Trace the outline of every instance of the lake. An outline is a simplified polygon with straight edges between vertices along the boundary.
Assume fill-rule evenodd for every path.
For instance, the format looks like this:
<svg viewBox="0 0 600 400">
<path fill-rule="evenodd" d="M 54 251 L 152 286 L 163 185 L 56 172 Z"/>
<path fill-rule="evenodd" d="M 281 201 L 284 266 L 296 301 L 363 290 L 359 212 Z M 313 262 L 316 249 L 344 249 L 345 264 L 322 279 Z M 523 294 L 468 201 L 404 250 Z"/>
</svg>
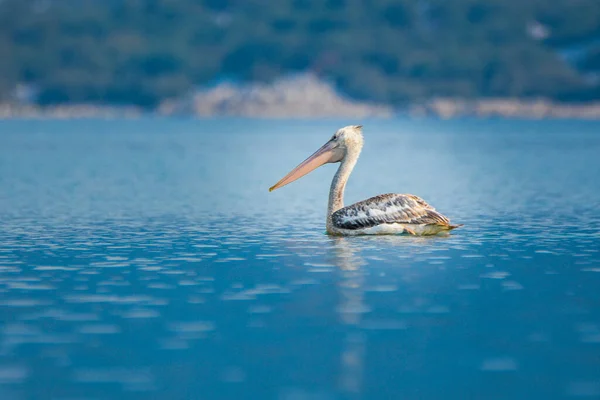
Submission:
<svg viewBox="0 0 600 400">
<path fill-rule="evenodd" d="M 289 400 L 372 399 L 600 399 L 600 123 L 579 121 L 433 120 L 199 120 L 150 118 L 138 120 L 0 121 L 0 399 L 266 399 Z M 334 238 L 324 234 L 328 189 L 336 167 L 330 164 L 271 194 L 267 189 L 331 137 L 338 127 L 364 123 L 365 148 L 346 190 L 346 205 L 385 192 L 418 194 L 461 227 L 446 237 L 391 236 Z"/>
</svg>

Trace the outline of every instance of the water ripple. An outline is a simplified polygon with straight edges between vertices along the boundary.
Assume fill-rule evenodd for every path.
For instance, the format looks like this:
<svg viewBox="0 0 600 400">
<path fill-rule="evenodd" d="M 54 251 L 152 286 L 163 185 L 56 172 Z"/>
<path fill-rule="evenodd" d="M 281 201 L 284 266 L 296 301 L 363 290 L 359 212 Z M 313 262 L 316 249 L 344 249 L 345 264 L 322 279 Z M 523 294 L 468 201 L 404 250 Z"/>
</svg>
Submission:
<svg viewBox="0 0 600 400">
<path fill-rule="evenodd" d="M 587 138 L 589 146 L 574 153 L 540 144 L 545 154 L 527 162 L 528 153 L 511 144 L 520 140 L 510 132 L 495 136 L 461 134 L 436 135 L 424 152 L 422 135 L 392 131 L 368 138 L 381 152 L 366 151 L 347 193 L 350 199 L 383 192 L 390 185 L 420 194 L 464 226 L 445 237 L 424 238 L 407 236 L 331 238 L 324 234 L 323 216 L 331 170 L 324 167 L 280 194 L 266 192 L 270 182 L 315 139 L 311 132 L 287 139 L 298 148 L 277 166 L 259 150 L 273 143 L 274 135 L 229 133 L 219 141 L 192 126 L 191 133 L 144 135 L 133 132 L 111 135 L 41 135 L 58 150 L 43 154 L 13 151 L 27 147 L 25 137 L 0 135 L 0 316 L 0 397 L 5 398 L 171 398 L 266 398 L 462 398 L 466 396 L 514 398 L 517 392 L 535 398 L 597 397 L 600 332 L 600 225 L 598 181 L 600 140 Z M 405 159 L 404 165 L 415 165 L 417 153 L 419 169 L 385 168 L 381 160 Z M 227 146 L 238 158 L 224 164 L 219 146 Z M 139 143 L 153 144 L 146 155 L 134 150 Z M 569 144 L 583 135 L 570 131 Z M 169 151 L 175 144 L 183 153 Z"/>
</svg>

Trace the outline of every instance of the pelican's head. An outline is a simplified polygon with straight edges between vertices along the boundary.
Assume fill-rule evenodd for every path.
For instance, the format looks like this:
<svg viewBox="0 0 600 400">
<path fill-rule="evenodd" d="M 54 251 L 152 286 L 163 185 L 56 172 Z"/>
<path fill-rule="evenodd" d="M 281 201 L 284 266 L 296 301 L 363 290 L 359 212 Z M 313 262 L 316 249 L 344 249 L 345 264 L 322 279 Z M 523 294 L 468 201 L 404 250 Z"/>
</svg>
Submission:
<svg viewBox="0 0 600 400">
<path fill-rule="evenodd" d="M 363 146 L 362 125 L 350 125 L 337 130 L 327 143 L 326 143 L 312 155 L 300 164 L 268 190 L 272 191 L 288 184 L 307 174 L 323 164 L 340 162 L 344 160 L 347 155 L 350 154 L 357 156 Z"/>
</svg>

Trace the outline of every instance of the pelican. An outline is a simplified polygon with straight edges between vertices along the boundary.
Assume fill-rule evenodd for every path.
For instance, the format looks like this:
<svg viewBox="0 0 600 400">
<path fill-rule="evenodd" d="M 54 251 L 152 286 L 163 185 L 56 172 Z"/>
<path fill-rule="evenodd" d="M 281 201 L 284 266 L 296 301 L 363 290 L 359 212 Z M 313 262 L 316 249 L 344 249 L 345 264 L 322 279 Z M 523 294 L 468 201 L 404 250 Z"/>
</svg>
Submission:
<svg viewBox="0 0 600 400">
<path fill-rule="evenodd" d="M 360 235 L 395 234 L 407 233 L 413 235 L 434 235 L 447 232 L 463 225 L 452 225 L 449 219 L 437 211 L 422 199 L 414 195 L 408 194 L 384 194 L 344 207 L 343 195 L 347 181 L 358 159 L 363 146 L 362 125 L 354 125 L 341 128 L 333 135 L 329 141 L 270 188 L 270 192 L 286 185 L 302 177 L 318 167 L 327 163 L 341 163 L 333 179 L 330 189 L 326 222 L 326 230 L 328 234 L 345 236 Z"/>
</svg>

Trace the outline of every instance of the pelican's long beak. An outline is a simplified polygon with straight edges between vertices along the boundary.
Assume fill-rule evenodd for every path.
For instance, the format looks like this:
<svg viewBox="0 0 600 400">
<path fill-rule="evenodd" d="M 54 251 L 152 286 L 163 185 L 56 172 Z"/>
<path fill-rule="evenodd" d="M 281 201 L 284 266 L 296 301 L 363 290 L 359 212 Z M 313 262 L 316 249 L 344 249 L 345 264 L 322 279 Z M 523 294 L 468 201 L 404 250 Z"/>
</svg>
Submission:
<svg viewBox="0 0 600 400">
<path fill-rule="evenodd" d="M 324 164 L 341 161 L 342 155 L 342 151 L 334 145 L 336 143 L 331 140 L 318 150 L 295 168 L 273 186 L 269 190 L 270 192 L 286 185 L 298 179 Z"/>
</svg>

